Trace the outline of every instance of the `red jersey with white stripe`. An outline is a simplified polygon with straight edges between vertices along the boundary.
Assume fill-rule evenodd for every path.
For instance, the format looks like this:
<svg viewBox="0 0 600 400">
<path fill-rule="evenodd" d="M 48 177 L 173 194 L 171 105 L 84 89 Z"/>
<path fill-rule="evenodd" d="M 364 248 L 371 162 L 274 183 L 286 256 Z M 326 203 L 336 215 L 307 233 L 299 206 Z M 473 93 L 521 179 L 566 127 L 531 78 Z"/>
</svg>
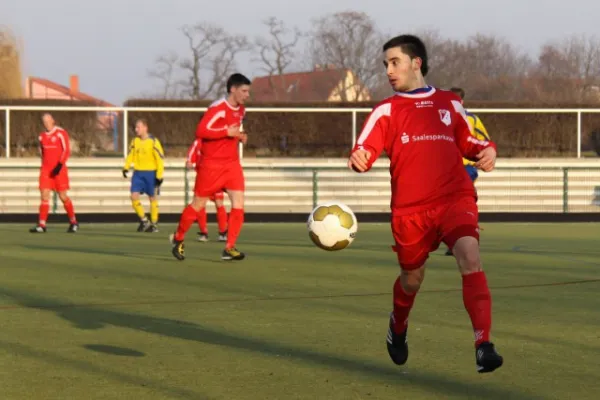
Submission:
<svg viewBox="0 0 600 400">
<path fill-rule="evenodd" d="M 59 127 L 55 127 L 50 131 L 44 131 L 39 136 L 39 142 L 42 158 L 42 163 L 41 168 L 47 170 L 51 170 L 55 168 L 58 163 L 66 164 L 67 161 L 70 155 L 70 142 L 68 133 L 63 129 Z"/>
<path fill-rule="evenodd" d="M 190 163 L 195 165 L 197 170 L 199 167 L 201 158 L 202 140 L 200 139 L 196 139 L 192 144 L 188 150 L 187 157 L 187 161 Z"/>
<path fill-rule="evenodd" d="M 227 164 L 233 162 L 239 162 L 239 154 L 238 150 L 239 138 L 228 137 L 227 132 L 227 127 L 237 125 L 241 125 L 245 114 L 245 107 L 241 105 L 238 107 L 231 106 L 226 99 L 221 99 L 211 104 L 199 123 L 196 132 L 196 138 L 202 140 L 201 154 L 202 156 L 200 164 L 216 165 Z"/>
<path fill-rule="evenodd" d="M 398 93 L 377 105 L 372 111 L 365 123 L 354 149 L 367 149 L 371 154 L 368 167 L 385 151 L 390 160 L 391 187 L 392 191 L 391 206 L 393 215 L 401 215 L 425 210 L 462 196 L 476 196 L 475 189 L 463 165 L 462 157 L 475 161 L 478 153 L 489 146 L 496 148 L 494 142 L 478 140 L 471 135 L 467 117 L 459 97 L 453 93 L 428 86 L 408 93 Z"/>
</svg>

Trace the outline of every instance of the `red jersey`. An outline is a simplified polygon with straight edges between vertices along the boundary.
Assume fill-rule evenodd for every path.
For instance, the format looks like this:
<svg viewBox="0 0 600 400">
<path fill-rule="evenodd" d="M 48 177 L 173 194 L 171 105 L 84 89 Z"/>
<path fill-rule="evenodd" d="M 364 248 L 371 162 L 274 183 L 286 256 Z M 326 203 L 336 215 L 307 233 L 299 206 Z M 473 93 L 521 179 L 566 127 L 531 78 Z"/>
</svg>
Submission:
<svg viewBox="0 0 600 400">
<path fill-rule="evenodd" d="M 188 150 L 187 157 L 187 162 L 188 162 L 195 165 L 197 170 L 199 166 L 201 158 L 202 140 L 200 139 L 196 139 L 192 144 Z"/>
<path fill-rule="evenodd" d="M 402 215 L 424 210 L 461 196 L 476 196 L 474 186 L 464 168 L 462 157 L 477 161 L 476 155 L 486 147 L 497 148 L 493 142 L 478 140 L 471 135 L 467 117 L 459 97 L 451 92 L 429 87 L 407 93 L 398 93 L 377 105 L 367 119 L 353 151 L 357 149 L 365 149 L 371 153 L 368 168 L 385 151 L 390 160 L 391 187 L 392 191 L 391 206 L 393 215 Z"/>
<path fill-rule="evenodd" d="M 239 138 L 228 137 L 227 132 L 227 127 L 235 125 L 241 125 L 245 114 L 245 106 L 234 107 L 229 104 L 226 99 L 221 99 L 211 104 L 199 123 L 196 132 L 196 138 L 202 140 L 201 159 L 201 164 L 226 164 L 232 162 L 239 162 L 239 152 L 238 150 Z"/>
<path fill-rule="evenodd" d="M 58 163 L 66 164 L 67 161 L 70 155 L 70 142 L 68 133 L 63 129 L 59 127 L 55 127 L 50 131 L 44 131 L 39 136 L 39 143 L 42 160 L 41 169 L 51 170 L 54 169 Z"/>
</svg>

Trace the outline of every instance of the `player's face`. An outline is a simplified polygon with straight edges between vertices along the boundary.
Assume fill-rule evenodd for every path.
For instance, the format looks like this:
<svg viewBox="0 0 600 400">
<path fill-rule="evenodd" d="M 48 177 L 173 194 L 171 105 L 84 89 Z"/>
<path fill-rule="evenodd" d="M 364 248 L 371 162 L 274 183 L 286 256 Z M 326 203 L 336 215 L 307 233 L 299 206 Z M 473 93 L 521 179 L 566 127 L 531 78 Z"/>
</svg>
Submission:
<svg viewBox="0 0 600 400">
<path fill-rule="evenodd" d="M 143 123 L 141 122 L 137 122 L 136 125 L 135 130 L 137 135 L 140 136 L 144 135 L 146 134 L 148 130 L 147 126 Z"/>
<path fill-rule="evenodd" d="M 246 102 L 250 95 L 250 86 L 248 85 L 240 85 L 242 86 L 234 87 L 231 89 L 234 99 L 235 100 L 237 104 L 242 105 Z"/>
<path fill-rule="evenodd" d="M 49 131 L 53 129 L 55 125 L 55 122 L 53 118 L 50 114 L 46 114 L 42 117 L 42 121 L 44 126 L 47 131 Z"/>
<path fill-rule="evenodd" d="M 418 87 L 418 75 L 420 71 L 421 62 L 420 58 L 416 58 L 412 59 L 398 47 L 394 47 L 385 51 L 384 65 L 386 68 L 387 76 L 390 84 L 395 92 L 403 92 L 412 90 Z"/>
</svg>

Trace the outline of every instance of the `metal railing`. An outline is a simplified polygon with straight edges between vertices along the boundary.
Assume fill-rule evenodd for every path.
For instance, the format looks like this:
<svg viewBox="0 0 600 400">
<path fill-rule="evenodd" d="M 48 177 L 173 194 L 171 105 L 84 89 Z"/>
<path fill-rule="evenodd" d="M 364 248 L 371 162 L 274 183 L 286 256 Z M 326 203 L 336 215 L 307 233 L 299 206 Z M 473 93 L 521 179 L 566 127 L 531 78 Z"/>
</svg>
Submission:
<svg viewBox="0 0 600 400">
<path fill-rule="evenodd" d="M 492 201 L 495 196 L 508 196 L 509 208 L 518 208 L 528 204 L 551 202 L 554 206 L 539 206 L 538 212 L 559 212 L 566 213 L 584 211 L 600 212 L 600 167 L 586 166 L 570 166 L 566 167 L 538 166 L 533 167 L 513 166 L 496 167 L 495 172 L 482 175 L 476 185 L 480 195 L 480 202 Z M 291 187 L 305 193 L 305 201 L 311 201 L 313 208 L 323 201 L 330 201 L 333 192 L 337 200 L 350 202 L 355 201 L 369 206 L 371 199 L 367 196 L 361 200 L 360 194 L 370 190 L 378 192 L 379 200 L 389 200 L 389 180 L 386 166 L 375 166 L 371 171 L 378 174 L 357 174 L 343 167 L 337 166 L 321 166 L 317 167 L 297 166 L 276 167 L 251 165 L 245 167 L 247 182 L 251 181 L 257 186 L 269 181 L 271 191 L 279 196 Z M 166 179 L 179 182 L 162 191 L 172 199 L 181 195 L 181 207 L 191 202 L 193 183 L 195 171 L 177 167 L 166 169 Z M 117 165 L 103 166 L 83 166 L 73 165 L 69 167 L 72 177 L 72 189 L 77 190 L 77 180 L 73 178 L 77 171 L 114 171 L 116 188 L 109 189 L 113 192 L 124 188 L 121 183 L 117 184 L 120 169 Z M 0 182 L 5 171 L 26 170 L 38 170 L 37 166 L 8 166 L 0 166 Z M 25 180 L 12 177 L 3 179 L 18 189 L 18 183 Z M 58 198 L 55 194 L 52 201 L 52 212 L 56 213 L 59 208 Z M 288 178 L 288 185 L 280 187 L 271 183 L 277 178 L 284 184 Z M 259 171 L 273 171 L 272 177 L 265 178 Z M 128 194 L 124 189 L 122 198 L 127 198 Z M 37 199 L 37 193 L 27 195 Z M 290 186 L 290 179 L 294 179 L 294 185 Z M 250 187 L 247 194 L 253 194 Z M 85 176 L 94 176 L 92 172 Z M 371 184 L 367 188 L 366 181 Z"/>
<path fill-rule="evenodd" d="M 10 158 L 11 140 L 10 126 L 11 112 L 16 111 L 38 111 L 42 112 L 65 111 L 116 112 L 123 113 L 122 149 L 125 158 L 128 150 L 128 140 L 129 112 L 204 112 L 208 109 L 204 107 L 99 107 L 73 106 L 68 107 L 54 106 L 0 106 L 0 110 L 4 110 L 5 116 L 5 125 L 4 129 L 5 135 L 6 158 Z M 473 108 L 468 111 L 480 114 L 492 113 L 507 114 L 541 113 L 546 114 L 575 114 L 577 118 L 576 126 L 573 131 L 577 138 L 577 157 L 581 158 L 582 130 L 582 113 L 600 113 L 600 109 L 589 109 L 567 108 L 562 109 L 544 108 L 540 109 L 512 108 Z M 289 107 L 249 107 L 247 113 L 277 113 L 281 112 L 300 113 L 346 113 L 351 114 L 351 126 L 348 131 L 352 138 L 352 144 L 355 144 L 358 132 L 357 119 L 357 113 L 369 113 L 372 108 L 311 108 Z"/>
</svg>

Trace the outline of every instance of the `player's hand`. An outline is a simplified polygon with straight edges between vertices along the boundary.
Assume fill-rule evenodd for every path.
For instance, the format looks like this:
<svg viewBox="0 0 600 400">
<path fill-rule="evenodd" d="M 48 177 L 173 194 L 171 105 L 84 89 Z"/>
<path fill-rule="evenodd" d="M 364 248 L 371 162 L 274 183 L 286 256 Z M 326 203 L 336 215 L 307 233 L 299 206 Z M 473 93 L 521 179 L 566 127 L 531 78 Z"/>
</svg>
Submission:
<svg viewBox="0 0 600 400">
<path fill-rule="evenodd" d="M 368 163 L 371 157 L 371 153 L 367 150 L 362 149 L 358 149 L 352 153 L 349 159 L 348 163 L 348 167 L 358 172 L 365 172 L 368 168 Z"/>
<path fill-rule="evenodd" d="M 235 125 L 227 127 L 227 133 L 228 137 L 240 137 L 242 134 L 240 130 L 240 126 L 238 125 Z"/>
<path fill-rule="evenodd" d="M 478 154 L 477 153 L 477 158 L 480 160 L 474 165 L 478 168 L 486 172 L 489 172 L 493 170 L 495 166 L 496 158 L 497 154 L 496 150 L 492 147 L 487 147 Z"/>
<path fill-rule="evenodd" d="M 63 166 L 63 164 L 62 163 L 58 163 L 52 171 L 51 170 L 50 177 L 56 177 L 60 172 Z"/>
<path fill-rule="evenodd" d="M 191 161 L 186 161 L 186 168 L 188 169 L 192 169 L 193 167 L 193 163 L 189 162 Z"/>
<path fill-rule="evenodd" d="M 124 169 L 122 171 L 123 178 L 127 178 L 128 170 Z"/>
<path fill-rule="evenodd" d="M 162 185 L 163 181 L 163 179 L 159 179 L 157 178 L 156 177 L 155 182 L 156 187 L 160 187 Z"/>
<path fill-rule="evenodd" d="M 247 133 L 241 133 L 240 140 L 244 145 L 246 144 L 248 140 L 248 136 Z"/>
</svg>

